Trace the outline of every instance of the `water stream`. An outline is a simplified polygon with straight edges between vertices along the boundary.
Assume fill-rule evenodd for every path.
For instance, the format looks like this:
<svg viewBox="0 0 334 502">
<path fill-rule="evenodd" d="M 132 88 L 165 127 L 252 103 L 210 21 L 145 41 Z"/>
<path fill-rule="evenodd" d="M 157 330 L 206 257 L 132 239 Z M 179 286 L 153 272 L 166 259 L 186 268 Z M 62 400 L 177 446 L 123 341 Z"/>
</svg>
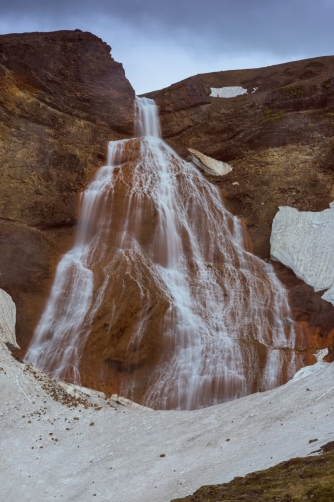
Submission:
<svg viewBox="0 0 334 502">
<path fill-rule="evenodd" d="M 84 346 L 92 331 L 102 305 L 108 305 L 109 326 L 115 324 L 120 314 L 114 281 L 119 280 L 119 265 L 136 284 L 142 304 L 131 334 L 131 346 L 139 346 L 151 328 L 152 316 L 150 303 L 151 293 L 141 275 L 144 266 L 154 286 L 168 306 L 159 321 L 164 347 L 159 363 L 153 369 L 141 401 L 146 405 L 162 409 L 193 409 L 237 398 L 252 391 L 274 388 L 295 373 L 294 343 L 295 337 L 286 291 L 276 277 L 272 267 L 245 250 L 245 232 L 241 221 L 226 211 L 218 189 L 209 183 L 193 164 L 183 161 L 161 138 L 157 106 L 149 98 L 135 98 L 135 132 L 137 139 L 109 142 L 107 165 L 101 168 L 82 195 L 78 229 L 74 246 L 60 261 L 47 305 L 25 358 L 57 379 L 66 379 L 80 384 L 80 363 Z M 135 374 L 126 380 L 121 392 L 131 398 L 135 396 L 137 382 Z M 119 298 L 127 292 L 123 282 L 117 282 Z"/>
</svg>

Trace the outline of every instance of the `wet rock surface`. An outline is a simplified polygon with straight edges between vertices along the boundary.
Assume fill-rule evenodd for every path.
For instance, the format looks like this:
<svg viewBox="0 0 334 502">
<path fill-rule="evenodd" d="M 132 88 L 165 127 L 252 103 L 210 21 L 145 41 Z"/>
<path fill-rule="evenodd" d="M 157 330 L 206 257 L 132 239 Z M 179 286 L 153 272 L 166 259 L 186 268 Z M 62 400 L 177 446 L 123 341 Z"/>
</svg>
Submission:
<svg viewBox="0 0 334 502">
<path fill-rule="evenodd" d="M 334 57 L 322 57 L 257 69 L 228 71 L 196 75 L 164 89 L 147 94 L 159 105 L 163 138 L 184 158 L 188 157 L 188 148 L 193 148 L 211 157 L 230 164 L 234 170 L 221 179 L 212 176 L 207 178 L 221 189 L 226 205 L 230 211 L 244 219 L 251 239 L 253 252 L 266 260 L 270 260 L 270 241 L 271 225 L 279 206 L 287 205 L 303 211 L 321 211 L 327 208 L 334 197 L 334 170 L 333 166 L 334 150 Z M 274 264 L 279 277 L 289 290 L 291 304 L 306 341 L 304 346 L 321 348 L 331 346 L 329 358 L 333 359 L 334 308 L 322 299 L 290 271 L 279 265 Z M 249 92 L 233 98 L 210 97 L 212 87 L 217 89 L 231 86 L 240 86 Z"/>
<path fill-rule="evenodd" d="M 99 166 L 104 165 L 108 140 L 133 135 L 133 105 L 134 91 L 125 76 L 122 65 L 114 61 L 110 55 L 111 48 L 100 39 L 92 34 L 77 30 L 46 33 L 36 33 L 0 35 L 0 247 L 0 287 L 10 293 L 17 306 L 17 336 L 19 344 L 25 349 L 43 309 L 52 282 L 54 269 L 59 257 L 71 244 L 80 194 Z"/>
</svg>

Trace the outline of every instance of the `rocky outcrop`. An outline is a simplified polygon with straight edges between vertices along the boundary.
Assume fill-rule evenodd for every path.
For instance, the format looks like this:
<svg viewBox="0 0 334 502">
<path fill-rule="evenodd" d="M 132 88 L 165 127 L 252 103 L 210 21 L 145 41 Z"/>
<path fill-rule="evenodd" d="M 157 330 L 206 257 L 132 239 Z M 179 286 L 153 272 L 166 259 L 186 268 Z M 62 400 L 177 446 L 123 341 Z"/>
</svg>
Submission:
<svg viewBox="0 0 334 502">
<path fill-rule="evenodd" d="M 16 315 L 16 310 L 15 305 L 10 296 L 4 291 L 0 289 L 0 341 L 5 343 L 9 349 L 18 349 L 19 347 L 16 341 L 15 331 Z"/>
<path fill-rule="evenodd" d="M 76 30 L 50 33 L 37 33 L 0 35 L 0 248 L 0 286 L 11 294 L 17 306 L 17 335 L 19 343 L 24 350 L 41 314 L 52 282 L 54 269 L 61 253 L 70 246 L 75 225 L 80 194 L 97 169 L 104 164 L 108 140 L 133 135 L 133 105 L 134 91 L 125 76 L 122 65 L 114 61 L 110 55 L 110 47 L 94 35 Z"/>
<path fill-rule="evenodd" d="M 322 57 L 257 69 L 228 71 L 197 75 L 164 89 L 146 94 L 157 101 L 160 111 L 163 138 L 182 156 L 188 158 L 188 148 L 194 148 L 213 158 L 230 163 L 234 170 L 222 178 L 208 176 L 211 182 L 221 188 L 227 208 L 245 221 L 251 240 L 253 252 L 263 258 L 270 261 L 270 244 L 271 224 L 279 206 L 290 206 L 302 211 L 321 211 L 327 208 L 334 198 L 334 57 Z M 289 289 L 291 303 L 295 318 L 300 324 L 304 333 L 306 345 L 321 348 L 333 346 L 334 330 L 334 307 L 321 299 L 321 294 L 314 291 L 283 266 L 273 264 L 279 276 Z M 246 94 L 226 98 L 210 96 L 212 89 L 233 88 L 248 89 Z M 334 356 L 332 349 L 329 357 Z"/>
</svg>

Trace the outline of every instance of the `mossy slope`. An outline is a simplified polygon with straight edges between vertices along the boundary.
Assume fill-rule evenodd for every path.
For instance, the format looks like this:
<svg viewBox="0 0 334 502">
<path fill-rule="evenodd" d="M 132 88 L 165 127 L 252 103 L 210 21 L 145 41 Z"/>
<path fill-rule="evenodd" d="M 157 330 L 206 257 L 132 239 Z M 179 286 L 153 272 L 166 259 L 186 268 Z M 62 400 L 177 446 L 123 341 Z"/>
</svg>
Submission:
<svg viewBox="0 0 334 502">
<path fill-rule="evenodd" d="M 298 458 L 287 461 L 269 469 L 252 473 L 243 478 L 237 477 L 229 483 L 219 485 L 203 486 L 192 495 L 181 499 L 176 499 L 171 502 L 237 502 L 241 501 L 256 502 L 300 502 L 310 500 L 314 502 L 334 502 L 334 441 L 322 448 L 324 454 L 305 458 Z"/>
</svg>

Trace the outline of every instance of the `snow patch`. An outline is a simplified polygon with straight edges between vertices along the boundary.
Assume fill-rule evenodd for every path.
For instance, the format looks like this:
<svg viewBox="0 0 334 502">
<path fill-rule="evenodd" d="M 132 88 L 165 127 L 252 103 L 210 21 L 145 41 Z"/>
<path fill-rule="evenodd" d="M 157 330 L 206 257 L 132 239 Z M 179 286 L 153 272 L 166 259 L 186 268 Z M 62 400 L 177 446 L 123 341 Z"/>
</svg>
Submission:
<svg viewBox="0 0 334 502">
<path fill-rule="evenodd" d="M 118 395 L 109 399 L 87 396 L 84 403 L 65 404 L 55 397 L 58 385 L 32 366 L 18 363 L 2 342 L 0 346 L 0 410 L 1 500 L 27 502 L 35 501 L 51 502 L 57 499 L 65 502 L 87 500 L 99 500 L 143 502 L 163 502 L 188 495 L 203 485 L 223 483 L 257 470 L 265 469 L 288 459 L 309 454 L 315 449 L 308 441 L 316 436 L 319 446 L 334 440 L 332 408 L 334 396 L 334 364 L 329 364 L 322 370 L 308 377 L 306 387 L 304 380 L 292 381 L 288 384 L 266 392 L 250 395 L 232 402 L 193 411 L 160 411 L 137 409 Z M 305 392 L 307 386 L 312 392 Z"/>
<path fill-rule="evenodd" d="M 144 406 L 141 405 L 135 402 L 121 396 L 117 394 L 112 394 L 110 398 L 110 400 L 116 403 L 116 404 L 120 404 L 134 409 L 147 410 L 151 411 L 152 413 L 152 409 L 148 407 Z"/>
<path fill-rule="evenodd" d="M 105 393 L 101 392 L 88 388 L 73 384 L 68 383 L 63 381 L 59 381 L 58 384 L 59 385 L 70 395 L 76 398 L 83 398 L 88 396 L 92 397 L 101 398 L 103 399 L 106 398 Z"/>
<path fill-rule="evenodd" d="M 247 90 L 240 86 L 224 86 L 226 87 L 218 88 L 211 88 L 211 92 L 210 96 L 212 97 L 229 98 L 238 97 L 236 96 L 247 94 Z M 253 93 L 257 91 L 259 87 L 255 87 L 251 93 Z"/>
<path fill-rule="evenodd" d="M 190 148 L 187 148 L 191 155 L 191 161 L 202 170 L 207 174 L 217 176 L 222 176 L 232 171 L 233 167 L 228 164 L 220 161 L 218 161 L 195 150 Z"/>
<path fill-rule="evenodd" d="M 4 291 L 0 289 L 0 340 L 11 348 L 19 348 L 19 347 L 16 341 L 15 329 L 16 319 L 16 308 L 14 303 L 12 299 L 9 294 Z"/>
<path fill-rule="evenodd" d="M 302 368 L 294 375 L 293 380 L 295 381 L 309 376 L 327 367 L 329 363 L 326 363 L 323 359 L 327 354 L 328 356 L 328 349 L 326 348 L 327 349 L 322 349 L 317 351 L 316 353 L 317 363 L 313 365 L 307 366 L 303 368 Z"/>
<path fill-rule="evenodd" d="M 273 259 L 279 261 L 294 271 L 297 276 L 313 287 L 315 291 L 328 290 L 321 297 L 334 305 L 334 202 L 332 202 L 329 209 L 319 212 L 305 212 L 286 206 L 280 208 L 273 221 L 271 239 L 271 255 Z"/>
</svg>

